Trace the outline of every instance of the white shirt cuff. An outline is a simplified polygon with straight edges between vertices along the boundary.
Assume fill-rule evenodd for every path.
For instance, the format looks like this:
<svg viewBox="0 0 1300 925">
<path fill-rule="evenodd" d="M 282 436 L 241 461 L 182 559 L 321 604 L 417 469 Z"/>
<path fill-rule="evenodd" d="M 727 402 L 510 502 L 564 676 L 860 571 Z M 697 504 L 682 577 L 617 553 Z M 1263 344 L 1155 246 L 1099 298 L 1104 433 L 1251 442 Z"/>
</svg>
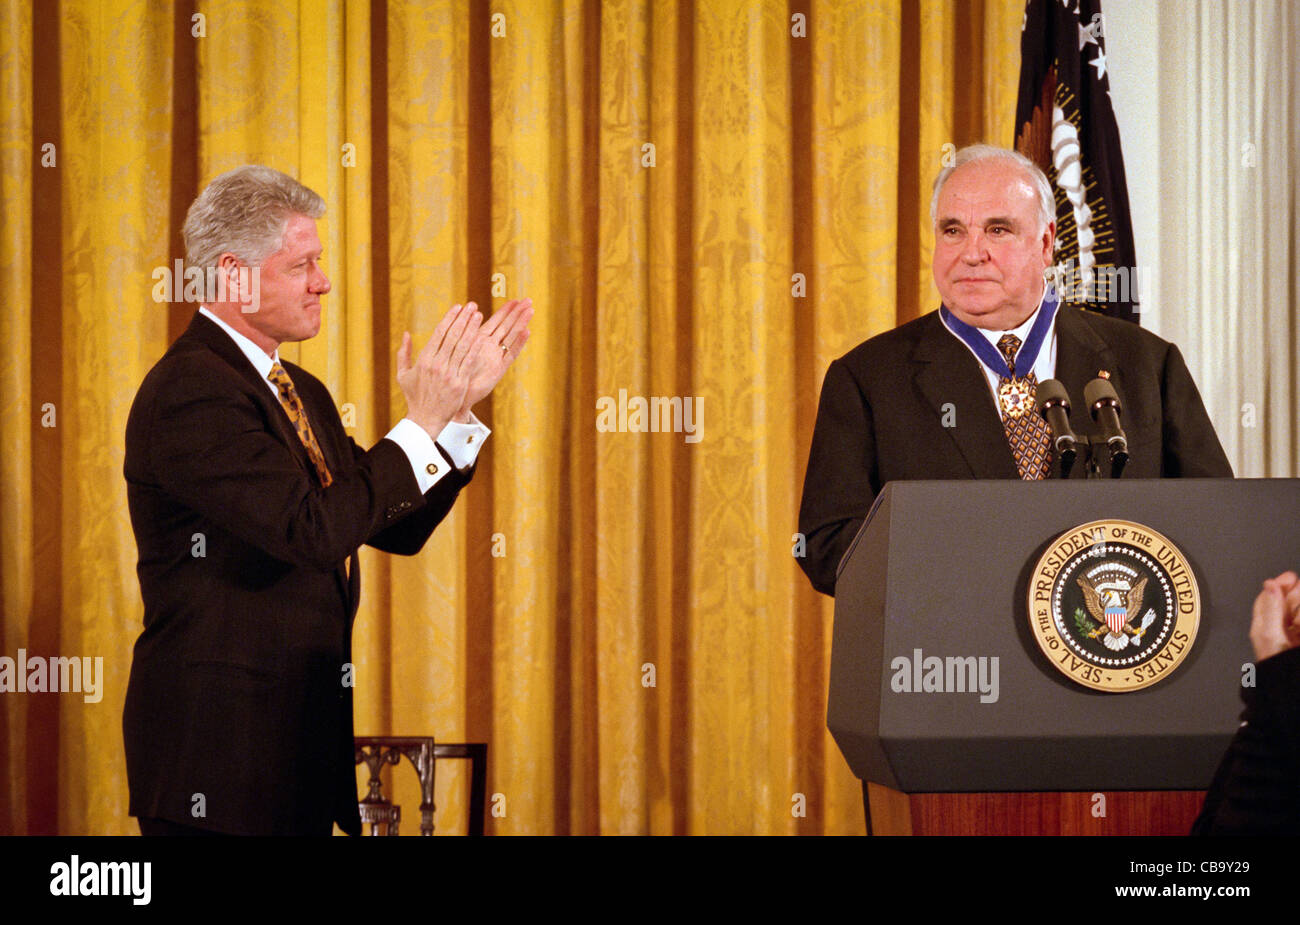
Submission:
<svg viewBox="0 0 1300 925">
<path fill-rule="evenodd" d="M 453 421 L 449 422 L 439 434 L 436 442 L 455 464 L 459 470 L 464 471 L 473 465 L 483 444 L 491 432 L 471 411 L 469 423 L 463 424 Z"/>
<path fill-rule="evenodd" d="M 408 418 L 401 419 L 386 436 L 400 447 L 408 458 L 422 495 L 450 471 L 450 467 L 438 448 L 442 449 L 458 468 L 463 471 L 474 464 L 480 449 L 491 431 L 470 412 L 471 422 L 464 424 L 450 421 L 440 433 L 436 443 L 423 428 Z"/>
<path fill-rule="evenodd" d="M 425 493 L 444 476 L 450 472 L 451 467 L 439 452 L 434 441 L 423 428 L 407 417 L 398 422 L 386 436 L 400 447 L 407 456 L 420 489 L 421 495 Z"/>
</svg>

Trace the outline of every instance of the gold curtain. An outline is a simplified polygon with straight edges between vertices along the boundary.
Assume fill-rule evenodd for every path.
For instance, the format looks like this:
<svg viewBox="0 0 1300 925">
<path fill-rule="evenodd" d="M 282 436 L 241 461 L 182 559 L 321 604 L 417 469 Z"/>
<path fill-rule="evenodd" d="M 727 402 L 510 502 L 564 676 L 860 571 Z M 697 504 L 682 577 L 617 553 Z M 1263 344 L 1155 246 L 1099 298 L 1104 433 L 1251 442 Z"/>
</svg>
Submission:
<svg viewBox="0 0 1300 925">
<path fill-rule="evenodd" d="M 358 734 L 411 734 L 489 743 L 489 832 L 524 833 L 851 833 L 863 830 L 861 792 L 824 728 L 831 603 L 810 590 L 793 557 L 798 501 L 822 375 L 832 357 L 938 304 L 930 277 L 929 184 L 951 144 L 1010 141 L 1019 59 L 1020 0 L 756 3 L 733 0 L 390 3 L 349 0 L 176 3 L 0 0 L 0 79 L 4 92 L 0 230 L 5 454 L 0 455 L 0 655 L 103 656 L 103 696 L 0 692 L 0 833 L 131 833 L 119 723 L 141 611 L 122 469 L 125 418 L 142 377 L 188 321 L 194 305 L 155 303 L 152 273 L 183 254 L 178 230 L 189 202 L 210 178 L 242 162 L 263 162 L 301 178 L 330 204 L 321 229 L 332 287 L 319 337 L 283 351 L 325 380 L 358 442 L 376 441 L 404 411 L 392 360 L 405 329 L 422 342 L 451 303 L 531 296 L 538 307 L 530 347 L 479 414 L 494 430 L 473 482 L 420 556 L 402 560 L 366 550 L 355 644 Z M 606 432 L 597 428 L 597 402 L 627 396 L 692 398 L 697 434 Z M 468 800 L 465 770 L 439 766 L 438 831 L 463 832 Z M 405 768 L 393 775 L 409 821 L 420 801 Z"/>
</svg>

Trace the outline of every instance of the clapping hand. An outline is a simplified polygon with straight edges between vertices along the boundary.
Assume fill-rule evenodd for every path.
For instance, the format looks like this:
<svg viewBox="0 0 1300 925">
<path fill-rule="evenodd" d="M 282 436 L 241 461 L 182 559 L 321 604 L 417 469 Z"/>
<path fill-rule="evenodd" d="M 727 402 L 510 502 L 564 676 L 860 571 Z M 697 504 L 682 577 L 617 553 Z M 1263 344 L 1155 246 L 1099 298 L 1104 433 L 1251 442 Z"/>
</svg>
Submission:
<svg viewBox="0 0 1300 925">
<path fill-rule="evenodd" d="M 464 399 L 455 419 L 463 422 L 468 421 L 470 408 L 489 394 L 521 352 L 529 337 L 528 323 L 533 316 L 532 299 L 525 298 L 521 300 L 511 300 L 494 313 L 480 329 L 480 335 L 469 358 L 470 369 L 469 380 Z"/>
<path fill-rule="evenodd" d="M 1250 637 L 1257 660 L 1262 660 L 1286 650 L 1300 645 L 1300 579 L 1294 571 L 1288 571 L 1276 577 L 1266 580 L 1263 588 L 1254 603 Z"/>
<path fill-rule="evenodd" d="M 481 327 L 482 317 L 472 304 L 456 305 L 443 318 L 413 365 L 410 360 L 412 343 L 409 332 L 405 333 L 397 355 L 397 381 L 406 399 L 409 417 L 435 439 L 464 404 L 481 345 L 485 340 Z"/>
</svg>

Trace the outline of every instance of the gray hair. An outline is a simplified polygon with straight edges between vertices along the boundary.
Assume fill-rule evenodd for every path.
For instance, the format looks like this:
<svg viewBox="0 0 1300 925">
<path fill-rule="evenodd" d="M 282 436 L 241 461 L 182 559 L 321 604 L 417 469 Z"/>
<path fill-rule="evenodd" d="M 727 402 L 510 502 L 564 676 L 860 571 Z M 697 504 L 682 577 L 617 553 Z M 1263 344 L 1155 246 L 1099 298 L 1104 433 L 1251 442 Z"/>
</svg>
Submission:
<svg viewBox="0 0 1300 925">
<path fill-rule="evenodd" d="M 943 168 L 935 179 L 930 206 L 930 213 L 932 225 L 937 219 L 937 205 L 942 187 L 954 171 L 965 164 L 992 159 L 1009 160 L 1020 167 L 1036 191 L 1039 202 L 1039 216 L 1043 228 L 1056 219 L 1055 199 L 1050 183 L 1041 168 L 1031 160 L 1017 151 L 986 144 L 975 144 L 959 149 L 950 163 Z"/>
<path fill-rule="evenodd" d="M 282 246 L 286 222 L 295 214 L 318 220 L 325 212 L 325 202 L 318 194 L 280 171 L 260 165 L 244 165 L 219 176 L 208 185 L 190 206 L 183 227 L 188 266 L 215 267 L 222 253 L 231 252 L 248 266 L 259 265 Z"/>
</svg>

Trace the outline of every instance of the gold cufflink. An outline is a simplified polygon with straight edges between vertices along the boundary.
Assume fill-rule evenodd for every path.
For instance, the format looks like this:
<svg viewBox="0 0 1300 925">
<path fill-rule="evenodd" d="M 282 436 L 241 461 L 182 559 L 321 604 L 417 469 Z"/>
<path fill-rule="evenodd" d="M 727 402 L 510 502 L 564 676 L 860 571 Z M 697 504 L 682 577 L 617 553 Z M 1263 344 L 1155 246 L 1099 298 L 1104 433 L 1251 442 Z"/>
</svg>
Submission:
<svg viewBox="0 0 1300 925">
<path fill-rule="evenodd" d="M 427 473 L 431 475 L 436 475 L 438 472 L 438 468 L 436 464 L 431 463 L 426 466 Z"/>
</svg>

